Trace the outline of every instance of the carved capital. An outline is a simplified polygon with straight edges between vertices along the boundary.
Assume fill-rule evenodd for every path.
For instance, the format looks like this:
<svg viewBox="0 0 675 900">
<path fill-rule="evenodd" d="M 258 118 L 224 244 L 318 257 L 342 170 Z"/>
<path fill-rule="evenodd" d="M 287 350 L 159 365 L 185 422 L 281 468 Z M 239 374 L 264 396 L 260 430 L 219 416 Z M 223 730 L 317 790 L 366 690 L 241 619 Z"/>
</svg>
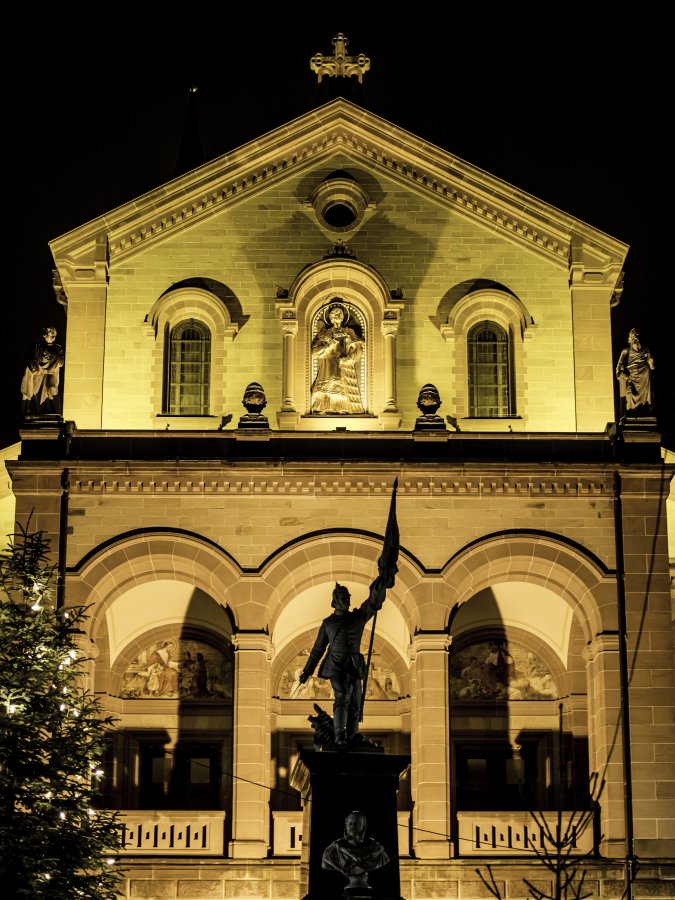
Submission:
<svg viewBox="0 0 675 900">
<path fill-rule="evenodd" d="M 452 636 L 444 632 L 419 632 L 414 635 L 408 650 L 409 661 L 414 662 L 419 654 L 423 652 L 449 652 L 452 641 Z"/>
<path fill-rule="evenodd" d="M 267 661 L 272 661 L 274 649 L 270 636 L 266 632 L 260 631 L 252 631 L 250 632 L 235 632 L 232 636 L 231 641 L 235 652 L 252 651 L 265 652 Z"/>
<path fill-rule="evenodd" d="M 612 653 L 618 653 L 619 649 L 619 636 L 617 632 L 602 632 L 595 635 L 593 639 L 583 648 L 582 654 L 587 663 L 595 661 L 601 653 L 611 652 Z"/>
<path fill-rule="evenodd" d="M 283 335 L 296 336 L 298 329 L 298 323 L 295 318 L 283 317 L 280 321 L 281 330 Z"/>
</svg>

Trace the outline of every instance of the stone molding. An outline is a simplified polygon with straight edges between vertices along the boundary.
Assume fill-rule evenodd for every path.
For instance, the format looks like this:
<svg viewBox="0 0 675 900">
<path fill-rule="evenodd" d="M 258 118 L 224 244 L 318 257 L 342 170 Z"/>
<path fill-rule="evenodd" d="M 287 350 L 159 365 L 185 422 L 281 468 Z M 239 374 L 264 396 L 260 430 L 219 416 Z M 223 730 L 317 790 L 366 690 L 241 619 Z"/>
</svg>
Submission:
<svg viewBox="0 0 675 900">
<path fill-rule="evenodd" d="M 89 478 L 80 476 L 71 468 L 70 496 L 125 493 L 134 494 L 272 495 L 379 495 L 387 490 L 382 485 L 367 478 L 360 479 L 330 480 L 309 475 L 280 477 L 276 472 L 273 478 L 266 476 L 239 477 L 220 472 L 207 476 L 197 473 L 187 473 L 183 476 L 162 477 L 157 474 L 115 477 L 108 471 Z M 485 479 L 478 477 L 443 478 L 424 476 L 411 481 L 399 480 L 399 495 L 420 496 L 510 496 L 534 497 L 549 496 L 562 498 L 612 496 L 612 483 L 599 480 L 560 478 Z"/>
<path fill-rule="evenodd" d="M 96 240 L 107 233 L 111 263 L 117 263 L 182 230 L 286 178 L 290 173 L 301 172 L 338 150 L 401 183 L 413 184 L 418 192 L 521 245 L 567 270 L 574 242 L 574 261 L 592 261 L 595 278 L 617 279 L 628 246 L 591 227 L 343 99 L 338 99 L 198 169 L 198 174 L 188 173 L 128 204 L 57 239 L 49 244 L 59 267 L 71 260 L 86 262 L 93 257 Z"/>
<path fill-rule="evenodd" d="M 609 652 L 618 654 L 619 650 L 619 635 L 615 632 L 603 632 L 595 635 L 593 639 L 582 649 L 581 654 L 585 661 L 589 663 L 595 661 L 601 653 Z"/>
<path fill-rule="evenodd" d="M 274 654 L 274 648 L 268 634 L 263 631 L 247 632 L 249 631 L 240 631 L 232 634 L 231 641 L 236 653 L 248 651 L 264 652 L 268 662 L 272 661 Z"/>
<path fill-rule="evenodd" d="M 408 649 L 409 661 L 414 662 L 419 653 L 427 651 L 448 653 L 453 640 L 452 636 L 444 632 L 419 632 L 413 636 L 412 641 Z"/>
</svg>

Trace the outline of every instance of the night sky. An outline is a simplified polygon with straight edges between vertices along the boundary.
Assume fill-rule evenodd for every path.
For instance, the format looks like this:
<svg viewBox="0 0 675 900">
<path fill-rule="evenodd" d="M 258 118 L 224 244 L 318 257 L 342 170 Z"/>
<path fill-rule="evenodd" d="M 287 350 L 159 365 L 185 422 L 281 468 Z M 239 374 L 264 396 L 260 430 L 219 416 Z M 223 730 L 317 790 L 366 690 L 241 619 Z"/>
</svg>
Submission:
<svg viewBox="0 0 675 900">
<path fill-rule="evenodd" d="M 52 295 L 49 241 L 173 178 L 187 115 L 189 83 L 197 82 L 199 127 L 206 160 L 216 158 L 310 110 L 321 102 L 309 59 L 315 52 L 331 53 L 331 38 L 340 30 L 348 36 L 350 53 L 364 52 L 372 60 L 360 105 L 629 245 L 622 302 L 612 313 L 615 363 L 630 327 L 637 326 L 655 358 L 660 419 L 674 450 L 675 359 L 671 273 L 672 153 L 665 134 L 672 116 L 670 58 L 665 27 L 641 12 L 608 25 L 618 7 L 604 6 L 596 21 L 587 8 L 562 7 L 542 18 L 540 7 L 496 12 L 480 3 L 469 14 L 420 3 L 401 8 L 379 3 L 289 7 L 293 20 L 263 4 L 242 6 L 239 15 L 193 2 L 179 14 L 161 13 L 172 22 L 140 24 L 131 8 L 110 8 L 110 19 L 125 19 L 123 24 L 66 13 L 58 20 L 23 21 L 6 39 L 20 54 L 5 70 L 10 242 L 4 268 L 9 325 L 1 367 L 6 400 L 1 445 L 18 440 L 20 378 L 27 349 L 47 322 L 54 322 L 67 349 L 66 317 Z"/>
</svg>

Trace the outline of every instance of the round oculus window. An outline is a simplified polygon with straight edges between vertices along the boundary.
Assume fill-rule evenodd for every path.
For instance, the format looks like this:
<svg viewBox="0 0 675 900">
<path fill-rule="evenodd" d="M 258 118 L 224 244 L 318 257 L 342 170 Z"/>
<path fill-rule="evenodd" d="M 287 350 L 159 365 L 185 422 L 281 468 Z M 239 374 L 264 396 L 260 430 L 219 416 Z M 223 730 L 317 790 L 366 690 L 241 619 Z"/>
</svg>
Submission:
<svg viewBox="0 0 675 900">
<path fill-rule="evenodd" d="M 311 202 L 318 220 L 323 226 L 336 233 L 347 232 L 360 224 L 370 203 L 368 196 L 361 186 L 351 177 L 337 176 L 330 176 L 321 183 L 312 195 Z"/>
</svg>

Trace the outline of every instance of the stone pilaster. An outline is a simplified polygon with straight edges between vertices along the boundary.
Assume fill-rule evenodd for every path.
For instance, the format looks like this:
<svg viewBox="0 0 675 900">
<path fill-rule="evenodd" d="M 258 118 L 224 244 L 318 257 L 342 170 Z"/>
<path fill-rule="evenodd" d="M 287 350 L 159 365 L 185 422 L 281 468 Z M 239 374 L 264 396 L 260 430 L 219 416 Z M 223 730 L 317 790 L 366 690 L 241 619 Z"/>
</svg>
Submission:
<svg viewBox="0 0 675 900">
<path fill-rule="evenodd" d="M 65 351 L 63 412 L 64 418 L 75 421 L 79 428 L 97 429 L 102 427 L 102 409 L 104 393 L 104 352 L 108 283 L 108 249 L 106 236 L 102 234 L 92 240 L 88 253 L 76 264 L 69 260 L 57 260 L 62 278 L 68 306 L 68 333 Z"/>
<path fill-rule="evenodd" d="M 443 632 L 415 634 L 409 653 L 411 662 L 412 694 L 416 699 L 411 718 L 411 737 L 414 811 L 413 830 L 413 846 L 416 857 L 420 859 L 446 859 L 452 857 L 452 846 L 450 838 L 450 746 L 449 711 L 449 673 L 448 668 L 450 637 Z"/>
<path fill-rule="evenodd" d="M 587 668 L 589 732 L 589 770 L 606 781 L 599 799 L 600 814 L 601 852 L 604 857 L 623 857 L 626 853 L 625 834 L 624 773 L 621 733 L 621 695 L 619 641 L 617 632 L 604 632 L 596 635 L 583 651 Z"/>
<path fill-rule="evenodd" d="M 262 632 L 241 632 L 232 636 L 235 653 L 235 694 L 234 703 L 232 836 L 228 855 L 232 858 L 262 859 L 267 856 L 269 848 L 269 798 L 271 746 L 270 741 L 270 665 L 272 648 L 269 636 Z"/>
<path fill-rule="evenodd" d="M 610 264 L 607 257 L 593 249 L 581 237 L 574 235 L 570 249 L 570 281 L 574 358 L 574 375 L 576 418 L 576 430 L 582 432 L 600 432 L 615 418 L 610 314 L 612 300 L 620 273 L 616 264 Z"/>
<path fill-rule="evenodd" d="M 668 539 L 665 507 L 671 472 L 664 470 L 657 472 L 623 472 L 621 476 L 621 498 L 627 653 L 630 682 L 630 712 L 635 853 L 641 858 L 667 858 L 675 856 L 675 675 L 672 664 L 672 629 L 668 556 Z"/>
</svg>

